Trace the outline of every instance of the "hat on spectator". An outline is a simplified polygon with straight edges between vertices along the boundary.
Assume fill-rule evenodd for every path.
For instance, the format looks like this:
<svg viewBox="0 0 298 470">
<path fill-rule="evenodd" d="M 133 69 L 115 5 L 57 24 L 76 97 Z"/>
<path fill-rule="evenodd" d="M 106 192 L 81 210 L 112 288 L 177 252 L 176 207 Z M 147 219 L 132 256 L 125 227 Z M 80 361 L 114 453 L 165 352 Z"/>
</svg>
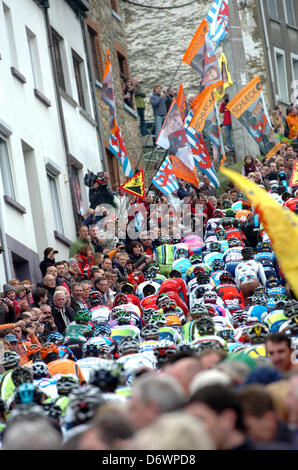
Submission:
<svg viewBox="0 0 298 470">
<path fill-rule="evenodd" d="M 4 284 L 3 287 L 3 292 L 4 296 L 6 296 L 8 292 L 12 291 L 16 292 L 16 289 L 12 286 L 9 284 Z"/>
<path fill-rule="evenodd" d="M 5 336 L 4 335 L 4 340 L 11 342 L 17 342 L 18 340 L 16 336 L 14 334 L 10 333 L 8 334 Z"/>
</svg>

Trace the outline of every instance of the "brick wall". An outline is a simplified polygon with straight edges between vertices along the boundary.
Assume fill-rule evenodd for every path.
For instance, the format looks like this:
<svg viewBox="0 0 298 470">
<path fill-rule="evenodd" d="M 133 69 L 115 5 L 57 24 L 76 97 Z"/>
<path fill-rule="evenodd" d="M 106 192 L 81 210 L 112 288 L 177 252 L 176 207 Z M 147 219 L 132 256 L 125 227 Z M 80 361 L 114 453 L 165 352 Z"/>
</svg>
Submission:
<svg viewBox="0 0 298 470">
<path fill-rule="evenodd" d="M 113 13 L 110 0 L 90 0 L 90 8 L 86 22 L 97 34 L 97 44 L 96 49 L 98 62 L 100 70 L 104 70 L 107 49 L 109 49 L 112 66 L 115 97 L 118 122 L 123 136 L 124 141 L 133 170 L 142 152 L 142 142 L 139 133 L 139 121 L 137 116 L 132 115 L 124 106 L 123 96 L 120 79 L 120 70 L 117 52 L 127 59 L 125 63 L 125 73 L 129 76 L 130 71 L 124 26 L 121 20 L 121 1 L 113 2 L 116 12 Z M 104 139 L 108 140 L 109 132 L 109 108 L 101 101 L 101 88 L 97 84 L 96 89 L 101 121 L 103 129 Z M 120 182 L 126 181 L 122 170 L 121 164 L 117 162 L 119 169 Z M 142 161 L 138 168 L 143 168 Z M 136 115 L 136 109 L 132 112 Z M 102 71 L 100 75 L 102 78 Z"/>
</svg>

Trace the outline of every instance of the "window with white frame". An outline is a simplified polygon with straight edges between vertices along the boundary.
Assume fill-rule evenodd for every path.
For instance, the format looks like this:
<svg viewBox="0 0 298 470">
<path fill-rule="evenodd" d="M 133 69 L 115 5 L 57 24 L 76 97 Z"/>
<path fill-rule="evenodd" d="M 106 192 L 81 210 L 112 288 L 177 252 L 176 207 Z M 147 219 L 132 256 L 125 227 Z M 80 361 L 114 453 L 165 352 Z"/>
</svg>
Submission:
<svg viewBox="0 0 298 470">
<path fill-rule="evenodd" d="M 15 199 L 15 194 L 12 175 L 9 156 L 7 143 L 0 135 L 0 166 L 1 176 L 4 194 L 14 199 Z"/>
<path fill-rule="evenodd" d="M 287 24 L 291 26 L 296 27 L 296 22 L 294 5 L 293 0 L 284 0 L 285 17 Z"/>
<path fill-rule="evenodd" d="M 90 112 L 90 104 L 88 100 L 88 96 L 87 92 L 88 88 L 85 70 L 85 65 L 83 60 L 73 49 L 72 51 L 73 67 L 74 71 L 75 79 L 77 90 L 77 94 L 80 107 L 86 111 Z"/>
<path fill-rule="evenodd" d="M 50 193 L 52 209 L 54 219 L 55 229 L 62 234 L 64 234 L 61 212 L 58 193 L 57 186 L 57 175 L 52 172 L 47 167 L 47 175 Z"/>
<path fill-rule="evenodd" d="M 267 0 L 267 5 L 268 13 L 270 18 L 273 19 L 279 20 L 278 8 L 277 4 L 277 0 Z"/>
<path fill-rule="evenodd" d="M 275 62 L 276 66 L 277 86 L 279 98 L 279 100 L 281 100 L 284 102 L 288 103 L 289 99 L 287 76 L 286 68 L 285 53 L 284 51 L 276 48 L 274 48 Z"/>
<path fill-rule="evenodd" d="M 11 66 L 18 67 L 18 61 L 16 47 L 14 30 L 12 16 L 10 8 L 3 2 L 3 7 L 5 24 L 7 35 L 9 50 Z"/>
<path fill-rule="evenodd" d="M 35 34 L 30 30 L 26 27 L 26 31 L 29 50 L 29 54 L 30 58 L 32 73 L 33 78 L 34 88 L 40 91 L 42 91 L 43 90 L 41 69 L 38 50 L 37 39 Z"/>
</svg>

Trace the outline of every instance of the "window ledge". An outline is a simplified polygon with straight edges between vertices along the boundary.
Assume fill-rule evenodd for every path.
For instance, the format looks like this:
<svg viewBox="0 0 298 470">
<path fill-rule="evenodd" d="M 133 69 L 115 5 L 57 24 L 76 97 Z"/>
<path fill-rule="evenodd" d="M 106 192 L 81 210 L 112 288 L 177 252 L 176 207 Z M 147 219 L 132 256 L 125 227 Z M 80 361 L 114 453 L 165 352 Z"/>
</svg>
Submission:
<svg viewBox="0 0 298 470">
<path fill-rule="evenodd" d="M 78 103 L 64 90 L 60 87 L 59 89 L 60 91 L 61 96 L 67 101 L 75 108 L 79 107 L 78 106 Z"/>
<path fill-rule="evenodd" d="M 280 20 L 272 17 L 269 17 L 269 20 L 277 23 L 281 25 L 282 23 Z"/>
<path fill-rule="evenodd" d="M 120 16 L 113 10 L 112 11 L 112 17 L 113 17 L 118 21 L 121 23 L 122 23 L 122 20 Z"/>
<path fill-rule="evenodd" d="M 95 127 L 97 126 L 96 122 L 92 117 L 87 111 L 80 107 L 79 108 L 80 114 L 82 114 L 87 121 Z"/>
<path fill-rule="evenodd" d="M 10 70 L 11 70 L 11 74 L 19 81 L 23 84 L 26 83 L 26 79 L 24 75 L 15 67 L 11 67 Z"/>
<path fill-rule="evenodd" d="M 286 24 L 287 28 L 291 29 L 297 32 L 298 32 L 298 30 L 297 26 L 292 25 L 288 24 Z"/>
<path fill-rule="evenodd" d="M 34 95 L 44 104 L 48 107 L 51 107 L 51 101 L 43 95 L 43 93 L 39 91 L 39 90 L 35 88 L 34 91 Z"/>
<path fill-rule="evenodd" d="M 3 196 L 5 203 L 6 203 L 13 207 L 15 209 L 20 213 L 23 215 L 24 214 L 26 214 L 26 208 L 19 203 L 14 199 L 7 195 L 5 195 Z"/>
<path fill-rule="evenodd" d="M 62 234 L 59 232 L 55 230 L 54 233 L 54 238 L 58 240 L 64 244 L 69 247 L 71 245 L 72 241 L 70 240 Z"/>
<path fill-rule="evenodd" d="M 137 119 L 138 119 L 138 115 L 136 111 L 132 108 L 130 107 L 125 103 L 124 102 L 123 108 L 133 116 Z"/>
</svg>

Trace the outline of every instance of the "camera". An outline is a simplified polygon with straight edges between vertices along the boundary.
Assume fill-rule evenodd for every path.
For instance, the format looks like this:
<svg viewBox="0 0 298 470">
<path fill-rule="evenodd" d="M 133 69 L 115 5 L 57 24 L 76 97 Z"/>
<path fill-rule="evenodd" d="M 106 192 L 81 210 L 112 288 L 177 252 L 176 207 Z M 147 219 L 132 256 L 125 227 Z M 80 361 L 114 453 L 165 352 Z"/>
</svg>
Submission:
<svg viewBox="0 0 298 470">
<path fill-rule="evenodd" d="M 57 254 L 60 252 L 58 250 L 54 250 L 54 253 Z"/>
<path fill-rule="evenodd" d="M 25 328 L 29 328 L 33 325 L 31 324 L 33 323 L 29 322 L 25 324 Z"/>
</svg>

